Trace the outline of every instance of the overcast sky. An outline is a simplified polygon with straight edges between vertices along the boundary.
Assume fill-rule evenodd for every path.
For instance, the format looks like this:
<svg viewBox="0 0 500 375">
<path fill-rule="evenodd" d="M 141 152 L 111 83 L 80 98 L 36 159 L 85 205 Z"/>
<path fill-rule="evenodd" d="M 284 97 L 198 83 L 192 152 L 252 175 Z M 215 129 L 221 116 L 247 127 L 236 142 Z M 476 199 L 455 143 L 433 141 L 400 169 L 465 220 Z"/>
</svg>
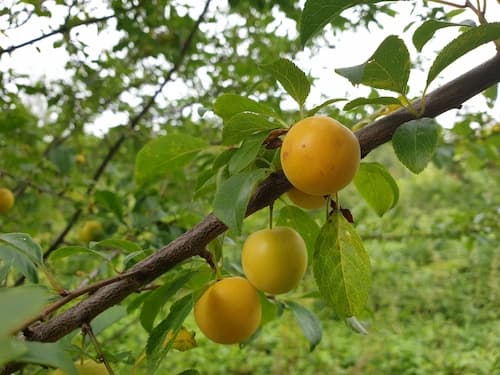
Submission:
<svg viewBox="0 0 500 375">
<path fill-rule="evenodd" d="M 392 34 L 401 35 L 409 48 L 412 59 L 420 58 L 426 67 L 430 66 L 437 50 L 458 35 L 458 31 L 451 28 L 438 31 L 433 41 L 425 46 L 420 56 L 411 43 L 411 37 L 418 24 L 413 25 L 408 31 L 402 32 L 408 23 L 416 19 L 411 14 L 415 3 L 406 1 L 393 4 L 399 15 L 394 18 L 381 16 L 379 22 L 385 26 L 383 30 L 373 27 L 369 30 L 360 29 L 355 32 L 347 32 L 332 39 L 333 47 L 322 48 L 317 55 L 311 57 L 309 51 L 299 54 L 296 64 L 313 77 L 317 78 L 307 104 L 311 107 L 320 103 L 325 96 L 330 98 L 346 96 L 352 98 L 364 95 L 369 91 L 364 87 L 355 88 L 345 79 L 335 74 L 335 68 L 357 65 L 365 61 L 370 56 L 385 37 Z M 4 71 L 10 67 L 20 73 L 28 74 L 35 79 L 42 77 L 49 79 L 67 77 L 64 67 L 67 56 L 63 48 L 54 49 L 52 44 L 62 36 L 59 35 L 46 39 L 34 45 L 22 48 L 0 58 L 0 70 Z M 0 36 L 0 45 L 4 47 L 20 43 L 38 36 L 61 24 L 65 15 L 60 8 L 54 8 L 54 14 L 51 21 L 33 19 L 22 27 Z M 432 85 L 431 90 L 495 55 L 495 46 L 491 43 L 473 51 L 446 69 Z M 98 35 L 96 26 L 78 28 L 72 32 L 89 45 L 87 52 L 96 57 L 102 50 L 110 47 L 117 41 L 119 34 L 111 31 L 102 32 Z M 122 124 L 127 119 L 107 111 L 94 124 L 90 124 L 88 128 L 91 132 L 102 133 L 107 127 Z M 410 77 L 411 95 L 419 95 L 427 74 L 413 70 Z M 486 0 L 488 21 L 500 21 L 500 4 L 495 0 Z M 466 103 L 462 111 L 485 109 L 485 100 L 480 95 Z M 103 16 L 111 13 L 103 5 L 103 1 L 91 1 L 94 16 Z M 458 111 L 451 112 L 438 118 L 443 125 L 448 127 L 452 125 Z M 292 37 L 297 37 L 294 23 L 290 21 L 283 24 L 280 30 Z M 216 12 L 218 7 L 225 7 L 228 0 L 214 0 L 209 11 Z M 474 19 L 472 12 L 468 11 L 455 18 L 457 22 L 468 19 Z M 488 110 L 500 121 L 500 98 L 492 110 Z M 199 1 L 200 9 L 193 9 L 192 13 L 200 13 L 203 2 Z M 294 107 L 294 102 L 284 102 L 284 107 Z M 183 90 L 181 86 L 177 86 L 175 92 L 182 94 Z M 464 0 L 454 0 L 460 3 Z"/>
</svg>

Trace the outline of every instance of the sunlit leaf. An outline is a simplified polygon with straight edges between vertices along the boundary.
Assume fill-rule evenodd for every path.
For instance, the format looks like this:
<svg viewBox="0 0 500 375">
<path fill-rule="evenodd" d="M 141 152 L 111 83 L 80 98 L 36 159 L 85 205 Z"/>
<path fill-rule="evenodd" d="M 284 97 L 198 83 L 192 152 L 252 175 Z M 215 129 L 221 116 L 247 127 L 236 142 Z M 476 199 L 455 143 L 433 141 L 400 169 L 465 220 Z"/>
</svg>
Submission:
<svg viewBox="0 0 500 375">
<path fill-rule="evenodd" d="M 239 173 L 231 177 L 225 181 L 217 189 L 215 196 L 213 205 L 214 209 L 214 214 L 221 220 L 231 229 L 240 232 L 249 199 L 252 192 L 257 182 L 263 178 L 266 172 L 263 168 L 251 171 Z"/>
<path fill-rule="evenodd" d="M 363 1 L 359 0 L 307 0 L 303 9 L 300 22 L 300 36 L 301 44 L 304 46 L 310 38 L 320 31 L 325 26 L 330 22 L 344 10 L 357 5 L 371 3 L 376 3 L 384 0 L 367 0 Z"/>
<path fill-rule="evenodd" d="M 323 227 L 317 239 L 313 264 L 314 276 L 322 297 L 333 309 L 339 317 L 349 317 L 357 315 L 362 312 L 367 302 L 371 279 L 371 270 L 369 257 L 365 250 L 361 239 L 352 225 L 337 210 L 331 218 Z"/>
<path fill-rule="evenodd" d="M 347 111 L 351 110 L 360 106 L 369 105 L 386 105 L 395 104 L 399 105 L 400 101 L 396 98 L 392 97 L 376 97 L 374 98 L 357 98 L 352 100 L 346 104 L 343 109 Z"/>
<path fill-rule="evenodd" d="M 435 20 L 430 18 L 421 25 L 414 31 L 412 39 L 414 45 L 416 49 L 420 52 L 425 44 L 431 39 L 436 31 L 443 28 L 454 26 L 463 26 L 462 24 L 442 21 Z"/>
<path fill-rule="evenodd" d="M 257 113 L 265 115 L 275 115 L 275 112 L 271 108 L 264 104 L 255 101 L 249 98 L 234 94 L 224 94 L 217 98 L 214 104 L 214 112 L 221 117 L 224 121 L 228 120 L 235 115 L 239 113 L 246 112 L 250 112 Z"/>
<path fill-rule="evenodd" d="M 207 145 L 206 141 L 184 134 L 173 134 L 161 137 L 153 140 L 146 144 L 138 153 L 136 158 L 135 173 L 135 181 L 138 186 L 154 183 L 181 169 L 191 161 L 194 155 Z"/>
<path fill-rule="evenodd" d="M 448 66 L 462 56 L 476 48 L 486 43 L 500 39 L 500 22 L 495 22 L 477 26 L 466 31 L 444 47 L 435 59 L 428 73 L 427 84 L 428 85 Z"/>
<path fill-rule="evenodd" d="M 327 100 L 308 111 L 307 114 L 308 117 L 314 115 L 322 109 L 334 103 L 341 101 L 345 101 L 348 99 L 342 98 L 333 98 L 335 99 L 331 99 Z"/>
<path fill-rule="evenodd" d="M 234 174 L 239 172 L 255 161 L 257 155 L 262 146 L 263 141 L 264 141 L 268 134 L 268 130 L 264 132 L 256 133 L 246 138 L 242 143 L 239 149 L 237 149 L 231 157 L 228 166 L 230 174 Z"/>
<path fill-rule="evenodd" d="M 276 80 L 278 80 L 288 94 L 301 106 L 303 105 L 309 94 L 311 85 L 304 72 L 297 67 L 294 63 L 289 60 L 282 58 L 271 64 L 265 65 L 263 67 L 266 71 L 270 72 Z"/>
<path fill-rule="evenodd" d="M 346 68 L 339 68 L 334 71 L 348 79 L 353 84 L 363 84 L 371 87 L 393 91 L 404 94 L 407 90 L 407 84 L 410 72 L 410 58 L 408 50 L 404 42 L 397 36 L 391 35 L 383 41 L 372 56 L 364 63 L 360 65 Z"/>
<path fill-rule="evenodd" d="M 224 124 L 223 133 L 223 142 L 228 145 L 233 144 L 240 143 L 241 141 L 254 134 L 279 128 L 282 126 L 274 122 L 269 121 L 265 116 L 258 114 L 248 112 L 244 112 L 235 115 Z"/>
</svg>

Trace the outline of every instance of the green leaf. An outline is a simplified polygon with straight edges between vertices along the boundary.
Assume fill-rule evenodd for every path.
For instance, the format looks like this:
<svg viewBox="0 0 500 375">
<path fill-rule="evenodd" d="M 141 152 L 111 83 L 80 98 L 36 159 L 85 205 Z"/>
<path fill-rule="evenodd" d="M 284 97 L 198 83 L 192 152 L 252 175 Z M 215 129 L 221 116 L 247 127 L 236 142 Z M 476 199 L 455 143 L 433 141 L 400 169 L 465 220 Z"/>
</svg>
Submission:
<svg viewBox="0 0 500 375">
<path fill-rule="evenodd" d="M 23 355 L 16 359 L 16 361 L 28 363 L 33 363 L 50 366 L 62 369 L 67 375 L 78 375 L 72 360 L 68 353 L 66 353 L 63 347 L 60 343 L 43 343 L 26 341 L 25 344 L 28 350 Z"/>
<path fill-rule="evenodd" d="M 153 374 L 156 370 L 160 362 L 170 349 L 172 347 L 175 337 L 179 331 L 184 321 L 193 308 L 194 304 L 193 294 L 189 294 L 174 302 L 166 319 L 164 320 L 154 328 L 149 337 L 146 346 L 146 352 L 148 359 L 148 374 Z M 167 334 L 170 330 L 173 332 L 172 339 L 167 344 L 164 350 L 162 350 L 163 343 Z"/>
<path fill-rule="evenodd" d="M 258 181 L 262 179 L 266 172 L 263 168 L 251 171 L 240 173 L 230 177 L 219 186 L 216 191 L 213 205 L 214 209 L 214 214 L 229 228 L 234 230 L 240 234 L 242 224 L 246 211 L 250 195 Z"/>
<path fill-rule="evenodd" d="M 107 328 L 114 324 L 116 322 L 122 319 L 127 316 L 127 310 L 124 306 L 116 305 L 106 310 L 93 319 L 91 323 L 92 330 L 95 335 L 99 334 Z"/>
<path fill-rule="evenodd" d="M 123 213 L 122 204 L 123 200 L 116 194 L 110 191 L 104 190 L 97 190 L 94 195 L 95 200 L 97 204 L 110 211 L 121 221 L 123 220 Z"/>
<path fill-rule="evenodd" d="M 153 329 L 154 321 L 161 309 L 167 302 L 171 298 L 190 280 L 193 275 L 193 272 L 188 272 L 165 284 L 151 293 L 149 295 L 144 302 L 141 311 L 140 318 L 141 324 L 148 333 Z"/>
<path fill-rule="evenodd" d="M 94 255 L 109 261 L 109 257 L 105 254 L 100 252 L 86 247 L 80 246 L 66 246 L 57 249 L 51 254 L 50 258 L 52 261 L 79 254 L 89 254 Z"/>
<path fill-rule="evenodd" d="M 372 56 L 363 64 L 352 67 L 336 69 L 335 71 L 342 76 L 350 80 L 352 84 L 363 84 L 371 87 L 393 91 L 404 94 L 407 90 L 407 84 L 410 72 L 410 58 L 408 50 L 404 42 L 398 36 L 392 35 L 386 38 L 380 45 Z"/>
<path fill-rule="evenodd" d="M 263 141 L 265 140 L 268 134 L 268 130 L 264 132 L 256 133 L 246 138 L 242 143 L 239 149 L 236 150 L 232 156 L 229 162 L 228 167 L 230 174 L 234 174 L 241 171 L 253 162 L 262 146 Z"/>
<path fill-rule="evenodd" d="M 49 296 L 46 290 L 37 286 L 21 286 L 23 287 L 7 288 L 0 288 L 0 312 L 0 337 L 9 334 L 16 329 L 24 322 L 40 313 L 45 304 L 48 303 Z"/>
<path fill-rule="evenodd" d="M 15 249 L 31 260 L 35 264 L 40 266 L 43 262 L 43 251 L 39 244 L 33 241 L 30 235 L 23 233 L 7 233 L 3 234 L 0 234 L 0 244 L 5 244 L 5 246 L 9 246 Z"/>
<path fill-rule="evenodd" d="M 115 249 L 116 248 L 126 251 L 128 253 L 136 252 L 137 251 L 141 251 L 141 247 L 135 243 L 131 241 L 122 239 L 105 239 L 107 240 L 99 241 L 92 246 L 96 247 L 109 248 Z"/>
<path fill-rule="evenodd" d="M 43 263 L 43 251 L 39 245 L 27 234 L 21 233 L 7 233 L 3 234 L 0 234 L 0 257 L 4 262 L 5 264 L 9 264 L 22 274 L 29 280 L 34 283 L 38 283 L 37 267 Z"/>
<path fill-rule="evenodd" d="M 429 71 L 427 79 L 427 86 L 437 77 L 437 75 L 441 72 L 448 66 L 462 56 L 474 49 L 486 43 L 500 39 L 500 22 L 494 22 L 477 26 L 468 30 L 459 36 L 442 49 L 434 61 Z"/>
<path fill-rule="evenodd" d="M 265 116 L 258 114 L 248 112 L 244 112 L 235 115 L 228 121 L 224 124 L 223 133 L 223 143 L 229 145 L 238 143 L 250 136 L 256 133 L 273 130 L 274 129 L 281 128 L 282 126 L 274 122 L 269 121 Z"/>
<path fill-rule="evenodd" d="M 378 163 L 361 163 L 358 171 L 354 179 L 355 187 L 368 204 L 372 207 L 379 216 L 381 216 L 390 209 L 395 206 L 399 198 L 399 190 L 396 182 L 391 175 L 383 165 Z"/>
<path fill-rule="evenodd" d="M 370 4 L 379 2 L 384 0 L 334 0 L 307 0 L 304 6 L 301 17 L 300 26 L 300 40 L 303 47 L 310 38 L 320 31 L 337 16 L 344 10 L 360 4 Z"/>
<path fill-rule="evenodd" d="M 287 93 L 302 107 L 309 94 L 311 85 L 305 73 L 301 70 L 291 61 L 287 59 L 282 58 L 270 64 L 262 66 L 262 68 L 271 73 L 274 78 L 279 81 Z"/>
<path fill-rule="evenodd" d="M 273 301 L 270 301 L 263 292 L 259 292 L 259 296 L 261 303 L 262 316 L 261 319 L 261 326 L 262 326 L 276 319 L 278 315 L 278 308 L 277 304 Z"/>
<path fill-rule="evenodd" d="M 342 101 L 346 101 L 348 99 L 342 98 L 335 98 L 333 99 L 329 99 L 313 108 L 307 112 L 307 117 L 309 117 L 314 115 L 322 109 L 336 102 Z"/>
<path fill-rule="evenodd" d="M 416 174 L 424 170 L 426 166 L 431 159 L 435 151 L 438 140 L 438 134 L 439 126 L 434 119 L 428 118 L 420 118 L 422 119 L 413 120 L 405 123 L 398 128 L 394 134 L 392 140 L 392 144 L 395 152 L 401 162 L 411 171 Z"/>
<path fill-rule="evenodd" d="M 414 45 L 416 49 L 420 52 L 425 44 L 431 39 L 436 31 L 442 28 L 454 26 L 463 26 L 462 24 L 442 21 L 431 19 L 426 21 L 421 25 L 417 28 L 413 34 L 412 40 Z"/>
<path fill-rule="evenodd" d="M 348 111 L 360 106 L 362 106 L 370 104 L 385 105 L 394 104 L 401 104 L 399 100 L 396 98 L 392 97 L 388 97 L 382 96 L 384 97 L 366 98 L 357 98 L 349 102 L 345 105 L 343 109 L 344 111 Z"/>
<path fill-rule="evenodd" d="M 304 334 L 310 345 L 311 353 L 320 342 L 322 337 L 322 327 L 320 319 L 312 312 L 303 306 L 295 302 L 291 301 L 285 301 L 288 306 L 293 310 L 296 318 Z"/>
<path fill-rule="evenodd" d="M 249 98 L 233 94 L 224 94 L 218 97 L 214 105 L 214 112 L 221 117 L 225 122 L 238 113 L 249 112 L 272 116 L 276 115 L 273 109 L 264 104 L 259 103 Z"/>
<path fill-rule="evenodd" d="M 181 169 L 190 162 L 195 153 L 196 153 L 208 144 L 204 140 L 183 134 L 172 134 L 166 136 L 160 137 L 149 142 L 139 151 L 136 158 L 135 173 L 135 181 L 138 186 L 142 186 L 156 182 Z"/>
<path fill-rule="evenodd" d="M 0 368 L 4 364 L 13 360 L 19 357 L 28 350 L 27 349 L 23 342 L 13 338 L 9 337 L 0 337 Z"/>
<path fill-rule="evenodd" d="M 276 216 L 276 225 L 281 226 L 287 226 L 295 229 L 301 236 L 306 244 L 308 251 L 308 258 L 310 263 L 312 262 L 314 245 L 317 237 L 320 231 L 320 227 L 312 217 L 308 213 L 301 209 L 294 206 L 285 206 L 280 210 Z"/>
<path fill-rule="evenodd" d="M 371 279 L 370 261 L 361 240 L 354 227 L 337 210 L 332 217 L 323 227 L 316 242 L 315 253 L 313 263 L 314 276 L 322 297 L 333 309 L 339 317 L 349 317 L 357 315 L 362 312 L 367 302 Z"/>
</svg>

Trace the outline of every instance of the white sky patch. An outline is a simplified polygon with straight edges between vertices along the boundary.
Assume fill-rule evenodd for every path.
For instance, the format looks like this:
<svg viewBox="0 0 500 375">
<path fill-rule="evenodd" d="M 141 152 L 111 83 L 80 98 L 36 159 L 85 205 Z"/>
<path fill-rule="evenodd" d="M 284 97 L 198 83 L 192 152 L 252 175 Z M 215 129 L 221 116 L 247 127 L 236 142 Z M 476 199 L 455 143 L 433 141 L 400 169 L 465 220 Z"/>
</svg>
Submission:
<svg viewBox="0 0 500 375">
<path fill-rule="evenodd" d="M 459 34 L 458 29 L 448 28 L 438 31 L 432 41 L 425 46 L 422 53 L 418 54 L 411 41 L 412 33 L 420 23 L 416 23 L 406 33 L 402 32 L 409 22 L 415 21 L 415 16 L 411 14 L 415 4 L 407 1 L 393 3 L 393 8 L 399 13 L 395 18 L 380 14 L 379 21 L 385 27 L 382 31 L 374 26 L 369 29 L 360 28 L 356 32 L 348 31 L 334 37 L 330 28 L 326 27 L 323 33 L 332 35 L 330 39 L 332 47 L 316 48 L 317 54 L 312 57 L 309 49 L 299 53 L 295 63 L 315 80 L 307 104 L 310 108 L 329 98 L 346 97 L 350 99 L 367 95 L 370 89 L 362 86 L 354 88 L 348 80 L 336 74 L 334 69 L 358 65 L 366 61 L 386 37 L 392 34 L 402 36 L 409 50 L 412 60 L 419 58 L 422 62 L 424 71 L 412 70 L 409 83 L 410 89 L 409 97 L 420 95 L 426 78 L 426 73 L 439 49 L 443 47 Z M 10 68 L 19 73 L 29 75 L 32 80 L 70 79 L 70 74 L 64 69 L 69 56 L 63 48 L 53 48 L 54 42 L 62 38 L 61 33 L 37 43 L 17 50 L 10 54 L 4 54 L 0 59 L 0 70 L 4 71 Z M 9 31 L 4 35 L 0 35 L 0 45 L 6 47 L 24 42 L 48 32 L 62 23 L 65 16 L 65 7 L 50 6 L 53 15 L 51 19 L 34 19 L 17 29 Z M 122 35 L 112 27 L 99 32 L 96 24 L 72 29 L 70 36 L 86 44 L 85 51 L 93 58 L 98 58 L 101 52 L 112 48 Z M 495 50 L 493 43 L 489 43 L 464 56 L 450 66 L 431 84 L 430 91 L 494 56 Z M 127 122 L 127 115 L 104 111 L 93 123 L 86 126 L 86 130 L 99 135 L 103 134 L 110 128 Z M 166 85 L 159 100 L 160 104 L 172 99 L 180 98 L 189 93 L 189 89 L 181 80 L 176 80 Z M 270 27 L 270 32 L 277 33 L 294 38 L 298 37 L 294 22 L 286 19 L 277 19 Z M 463 111 L 476 111 L 480 108 L 486 110 L 485 99 L 480 94 L 465 103 Z M 487 0 L 487 16 L 489 21 L 500 21 L 500 4 L 493 0 Z M 90 1 L 89 7 L 91 16 L 101 17 L 112 13 L 99 1 Z M 444 126 L 448 127 L 452 126 L 459 111 L 452 110 L 438 117 L 438 121 Z M 217 29 L 230 20 L 222 19 L 219 25 L 201 24 L 201 30 L 206 33 L 217 35 Z M 192 17 L 196 17 L 202 10 L 204 2 L 191 2 L 189 11 Z M 217 0 L 211 4 L 210 12 L 218 12 L 219 8 L 228 6 L 226 0 Z M 122 99 L 140 106 L 140 99 L 131 94 L 124 94 Z M 495 107 L 488 111 L 499 120 L 500 110 L 500 99 L 497 99 Z M 472 12 L 467 11 L 453 20 L 458 22 L 468 19 L 474 19 Z M 283 103 L 284 109 L 297 109 L 297 104 L 291 98 Z M 244 20 L 232 13 L 230 21 L 244 25 Z M 155 91 L 152 87 L 139 92 L 138 96 Z M 274 10 L 274 14 L 277 18 L 281 13 Z M 342 15 L 349 16 L 349 10 Z M 200 76 L 202 82 L 207 77 Z M 395 93 L 382 93 L 395 96 Z M 240 47 L 245 49 L 244 42 Z"/>
</svg>

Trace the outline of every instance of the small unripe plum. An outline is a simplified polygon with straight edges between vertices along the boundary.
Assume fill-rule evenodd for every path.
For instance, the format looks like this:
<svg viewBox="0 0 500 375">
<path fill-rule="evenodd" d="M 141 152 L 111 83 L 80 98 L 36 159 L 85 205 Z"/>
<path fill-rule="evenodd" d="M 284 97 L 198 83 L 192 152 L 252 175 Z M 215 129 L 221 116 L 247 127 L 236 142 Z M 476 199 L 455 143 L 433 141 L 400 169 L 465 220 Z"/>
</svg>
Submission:
<svg viewBox="0 0 500 375">
<path fill-rule="evenodd" d="M 285 293 L 295 288 L 302 278 L 306 270 L 308 261 L 307 249 L 303 239 L 294 229 L 287 227 L 274 227 L 276 228 L 262 230 L 252 233 L 247 239 L 244 244 L 242 252 L 242 264 L 244 272 L 249 281 L 258 289 L 264 292 L 275 295 Z"/>
</svg>

